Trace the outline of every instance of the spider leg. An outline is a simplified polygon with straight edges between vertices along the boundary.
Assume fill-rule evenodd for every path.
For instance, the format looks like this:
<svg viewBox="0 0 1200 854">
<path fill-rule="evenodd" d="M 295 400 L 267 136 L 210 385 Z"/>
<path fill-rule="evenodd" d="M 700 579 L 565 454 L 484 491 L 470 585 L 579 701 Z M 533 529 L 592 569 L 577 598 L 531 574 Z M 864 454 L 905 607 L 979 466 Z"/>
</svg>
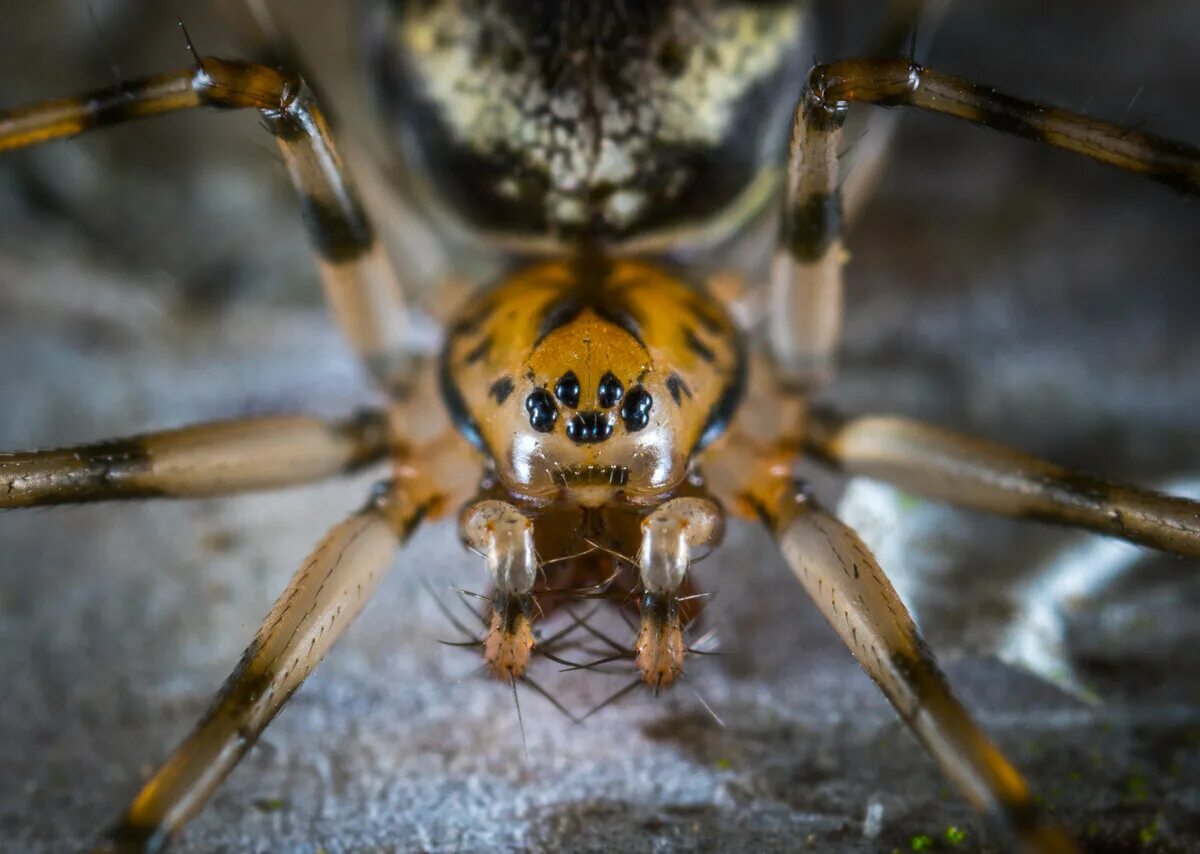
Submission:
<svg viewBox="0 0 1200 854">
<path fill-rule="evenodd" d="M 841 334 L 843 287 L 843 194 L 839 182 L 838 153 L 849 104 L 856 102 L 888 107 L 906 106 L 947 115 L 1074 153 L 1142 175 L 1192 195 L 1200 195 L 1200 149 L 1073 112 L 1013 98 L 967 80 L 923 67 L 911 59 L 863 59 L 817 65 L 810 73 L 795 114 L 789 153 L 788 181 L 779 245 L 773 257 L 767 326 L 770 351 L 785 384 L 799 391 L 809 390 L 823 383 L 831 373 Z"/>
<path fill-rule="evenodd" d="M 428 503 L 417 503 L 401 488 L 386 484 L 366 507 L 334 528 L 319 544 L 282 593 L 206 714 L 187 738 L 145 784 L 101 843 L 101 850 L 158 851 L 196 814 L 255 742 L 259 735 L 362 609 L 399 548 L 430 508 Z"/>
<path fill-rule="evenodd" d="M 265 417 L 218 422 L 68 448 L 22 453 L 0 454 L 0 510 L 20 507 L 146 497 L 196 497 L 288 486 L 351 472 L 385 458 L 389 448 L 386 417 L 379 411 L 365 411 L 352 418 L 333 422 L 306 416 Z"/>
<path fill-rule="evenodd" d="M 847 225 L 852 225 L 869 201 L 884 171 L 899 123 L 900 113 L 875 111 L 867 122 L 857 140 L 853 142 L 848 167 L 844 166 L 841 191 Z M 925 54 L 954 0 L 892 0 L 876 43 L 870 50 L 870 56 L 894 56 L 905 55 L 914 60 Z"/>
<path fill-rule="evenodd" d="M 845 471 L 888 481 L 912 492 L 978 510 L 1003 515 L 1030 517 L 1085 528 L 1164 551 L 1200 557 L 1200 502 L 1108 482 L 1064 468 L 1000 445 L 903 418 L 874 416 L 844 419 L 824 409 L 811 412 L 805 442 L 811 452 Z"/>
<path fill-rule="evenodd" d="M 51 100 L 0 112 L 0 152 L 72 136 L 81 132 L 135 119 L 200 107 L 257 109 L 277 141 L 300 201 L 303 218 L 316 255 L 329 303 L 342 331 L 384 390 L 403 390 L 408 372 L 407 317 L 403 293 L 339 155 L 325 117 L 306 83 L 298 76 L 255 64 L 201 57 L 194 68 L 145 78 L 77 97 Z"/>
<path fill-rule="evenodd" d="M 781 478 L 764 491 L 757 483 L 754 495 L 743 495 L 778 541 L 787 563 L 835 630 L 958 790 L 978 809 L 994 817 L 1031 852 L 1066 852 L 1076 850 L 1067 835 L 1040 812 L 1024 779 L 982 731 L 954 694 L 906 609 L 883 572 L 856 534 L 814 503 L 801 486 L 789 485 Z"/>
</svg>

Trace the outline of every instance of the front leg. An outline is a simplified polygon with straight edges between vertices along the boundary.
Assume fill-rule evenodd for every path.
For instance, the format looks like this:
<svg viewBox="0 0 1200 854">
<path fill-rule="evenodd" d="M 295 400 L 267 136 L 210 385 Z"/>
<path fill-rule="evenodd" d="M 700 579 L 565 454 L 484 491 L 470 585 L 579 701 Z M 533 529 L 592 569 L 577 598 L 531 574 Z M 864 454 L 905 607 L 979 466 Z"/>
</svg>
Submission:
<svg viewBox="0 0 1200 854">
<path fill-rule="evenodd" d="M 1031 140 L 1139 174 L 1193 196 L 1200 195 L 1200 148 L 1054 107 L 1014 98 L 973 82 L 925 67 L 909 59 L 861 59 L 818 65 L 809 74 L 793 119 L 785 203 L 779 240 L 772 263 L 769 315 L 767 321 L 768 346 L 781 380 L 793 390 L 811 392 L 831 376 L 839 345 L 842 322 L 844 249 L 844 193 L 838 166 L 844 126 L 851 103 L 913 108 L 941 114 Z"/>
<path fill-rule="evenodd" d="M 204 497 L 300 484 L 348 473 L 384 459 L 391 445 L 384 413 L 366 410 L 352 418 L 333 422 L 310 416 L 274 416 L 216 422 L 59 449 L 17 453 L 0 453 L 0 510 L 57 504 L 155 497 Z"/>
<path fill-rule="evenodd" d="M 293 577 L 206 714 L 187 738 L 143 786 L 117 823 L 105 836 L 98 850 L 114 852 L 159 851 L 204 805 L 254 743 L 264 729 L 362 609 L 400 547 L 431 508 L 429 500 L 416 501 L 403 486 L 387 485 L 364 509 L 332 529 Z"/>
<path fill-rule="evenodd" d="M 1174 554 L 1200 557 L 1200 502 L 1111 482 L 1061 467 L 1005 446 L 905 418 L 886 416 L 843 417 L 824 408 L 810 411 L 804 444 L 817 458 L 848 473 L 884 480 L 914 493 L 988 513 L 1029 518 L 1087 529 Z"/>
<path fill-rule="evenodd" d="M 1022 776 L 984 734 L 952 692 L 906 608 L 873 556 L 855 533 L 821 508 L 792 476 L 800 447 L 794 442 L 761 445 L 744 432 L 734 431 L 722 446 L 715 446 L 701 462 L 705 481 L 728 510 L 744 518 L 757 519 L 777 541 L 787 564 L 837 633 L 960 793 L 977 809 L 991 816 L 1029 851 L 1067 852 L 1076 850 L 1068 836 L 1042 814 Z"/>
<path fill-rule="evenodd" d="M 201 57 L 195 68 L 153 76 L 76 97 L 52 100 L 0 112 L 0 152 L 40 144 L 106 126 L 198 107 L 257 110 L 277 141 L 299 201 L 325 287 L 327 300 L 341 329 L 382 388 L 388 392 L 404 392 L 410 377 L 408 318 L 403 292 L 340 156 L 324 114 L 302 78 L 261 65 Z"/>
</svg>

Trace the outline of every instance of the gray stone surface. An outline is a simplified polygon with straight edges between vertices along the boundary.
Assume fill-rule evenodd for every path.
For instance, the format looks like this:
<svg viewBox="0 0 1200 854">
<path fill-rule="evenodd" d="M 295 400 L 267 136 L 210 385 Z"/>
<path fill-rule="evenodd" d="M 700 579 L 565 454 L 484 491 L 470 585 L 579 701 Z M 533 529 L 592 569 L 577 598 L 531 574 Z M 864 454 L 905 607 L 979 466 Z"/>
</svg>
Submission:
<svg viewBox="0 0 1200 854">
<path fill-rule="evenodd" d="M 369 609 L 178 843 L 181 851 L 771 850 L 892 851 L 927 833 L 941 850 L 1003 850 L 1003 845 L 957 800 L 755 531 L 735 526 L 723 553 L 702 565 L 726 656 L 692 661 L 689 681 L 659 700 L 639 694 L 575 727 L 529 691 L 523 695 L 528 759 L 507 689 L 480 679 L 473 654 L 435 643 L 453 634 L 418 579 L 480 584 L 481 570 L 444 525 L 421 534 Z M 944 120 L 910 117 L 876 202 L 853 233 L 847 358 L 834 398 L 851 409 L 899 411 L 975 431 L 1102 474 L 1200 492 L 1200 209 L 1144 181 Z M 266 140 L 246 115 L 173 117 L 0 159 L 0 447 L 45 446 L 252 412 L 303 409 L 336 414 L 372 397 L 324 314 L 289 194 Z M 0 518 L 0 849 L 16 851 L 78 850 L 112 817 L 146 772 L 188 729 L 317 535 L 361 500 L 368 478 L 287 492 L 197 503 L 140 503 L 12 514 Z M 840 501 L 901 587 L 963 696 L 1063 820 L 1095 850 L 1200 850 L 1200 575 L 1195 562 L 1163 558 L 1066 531 L 960 513 L 857 482 Z M 1016 92 L 1135 121 L 1199 142 L 1200 10 L 1193 2 L 1054 4 L 992 0 L 958 9 L 930 61 Z M 135 75 L 186 62 L 169 8 L 114 0 L 93 3 L 0 1 L 0 98 L 5 104 L 108 82 L 110 62 Z M 588 708 L 626 677 L 558 675 L 543 666 L 538 677 L 572 708 Z M 201 3 L 179 5 L 204 49 L 234 49 Z M 966 831 L 958 847 L 944 841 L 949 826 Z M 1093 697 L 1085 703 L 1046 679 Z"/>
</svg>

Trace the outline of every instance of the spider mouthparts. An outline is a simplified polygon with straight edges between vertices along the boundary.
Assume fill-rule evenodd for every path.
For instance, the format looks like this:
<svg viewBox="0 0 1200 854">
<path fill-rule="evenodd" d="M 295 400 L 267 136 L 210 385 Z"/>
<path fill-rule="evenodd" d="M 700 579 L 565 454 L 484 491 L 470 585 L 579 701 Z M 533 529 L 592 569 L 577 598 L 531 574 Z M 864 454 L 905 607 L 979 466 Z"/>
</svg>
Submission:
<svg viewBox="0 0 1200 854">
<path fill-rule="evenodd" d="M 627 466 L 613 465 L 576 465 L 557 469 L 556 478 L 561 485 L 571 485 L 624 486 L 629 480 L 629 470 Z"/>
<path fill-rule="evenodd" d="M 681 623 L 679 602 L 674 593 L 647 593 L 642 596 L 640 604 L 641 624 L 636 644 L 636 664 L 643 681 L 657 691 L 669 685 L 682 674 L 685 649 Z"/>
<path fill-rule="evenodd" d="M 493 675 L 503 681 L 522 678 L 528 665 L 534 641 L 530 615 L 532 598 L 527 595 L 498 598 L 492 614 L 490 625 L 484 644 L 484 655 L 486 664 Z"/>
</svg>

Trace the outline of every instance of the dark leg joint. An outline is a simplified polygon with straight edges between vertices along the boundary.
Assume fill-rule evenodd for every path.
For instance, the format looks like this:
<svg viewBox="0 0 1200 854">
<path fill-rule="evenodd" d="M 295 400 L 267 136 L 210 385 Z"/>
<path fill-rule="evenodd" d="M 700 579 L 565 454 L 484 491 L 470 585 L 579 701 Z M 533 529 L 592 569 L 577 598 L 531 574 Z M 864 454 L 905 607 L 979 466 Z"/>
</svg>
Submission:
<svg viewBox="0 0 1200 854">
<path fill-rule="evenodd" d="M 843 220 L 840 193 L 820 193 L 813 194 L 789 212 L 785 220 L 785 241 L 793 258 L 800 262 L 813 263 L 823 257 L 842 231 Z"/>
<path fill-rule="evenodd" d="M 301 197 L 300 202 L 302 216 L 312 243 L 322 258 L 332 263 L 345 263 L 358 259 L 369 251 L 374 241 L 374 235 L 357 200 L 351 198 L 344 207 L 310 195 Z"/>
</svg>

